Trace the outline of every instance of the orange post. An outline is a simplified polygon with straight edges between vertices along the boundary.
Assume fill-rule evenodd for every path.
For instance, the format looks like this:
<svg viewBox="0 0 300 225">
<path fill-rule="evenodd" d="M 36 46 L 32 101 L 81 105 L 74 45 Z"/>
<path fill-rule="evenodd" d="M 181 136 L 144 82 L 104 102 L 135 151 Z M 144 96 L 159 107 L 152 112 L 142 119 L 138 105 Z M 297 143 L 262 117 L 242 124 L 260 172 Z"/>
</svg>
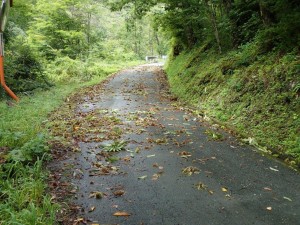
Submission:
<svg viewBox="0 0 300 225">
<path fill-rule="evenodd" d="M 0 59 L 0 76 L 1 84 L 4 89 L 9 95 L 10 96 L 16 101 L 19 101 L 19 99 L 13 92 L 6 84 L 4 74 L 4 62 L 3 58 L 4 58 L 1 54 Z"/>
</svg>

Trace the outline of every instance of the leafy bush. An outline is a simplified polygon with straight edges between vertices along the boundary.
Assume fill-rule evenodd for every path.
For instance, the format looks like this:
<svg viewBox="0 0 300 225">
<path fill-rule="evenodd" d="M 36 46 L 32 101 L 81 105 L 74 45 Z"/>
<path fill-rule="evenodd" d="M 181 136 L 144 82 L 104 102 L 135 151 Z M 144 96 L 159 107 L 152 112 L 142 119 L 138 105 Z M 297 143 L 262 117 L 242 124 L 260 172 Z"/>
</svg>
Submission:
<svg viewBox="0 0 300 225">
<path fill-rule="evenodd" d="M 5 67 L 6 81 L 8 85 L 12 89 L 17 92 L 22 92 L 31 91 L 37 88 L 48 88 L 50 85 L 45 76 L 43 72 L 42 64 L 38 56 L 34 51 L 25 41 L 23 37 L 19 36 L 7 45 L 7 50 L 5 53 Z"/>
<path fill-rule="evenodd" d="M 48 155 L 47 154 L 49 147 L 47 146 L 45 136 L 41 134 L 38 134 L 36 138 L 31 140 L 23 145 L 21 148 L 10 151 L 8 158 L 10 160 L 18 162 L 34 162 L 39 159 L 43 158 Z"/>
</svg>

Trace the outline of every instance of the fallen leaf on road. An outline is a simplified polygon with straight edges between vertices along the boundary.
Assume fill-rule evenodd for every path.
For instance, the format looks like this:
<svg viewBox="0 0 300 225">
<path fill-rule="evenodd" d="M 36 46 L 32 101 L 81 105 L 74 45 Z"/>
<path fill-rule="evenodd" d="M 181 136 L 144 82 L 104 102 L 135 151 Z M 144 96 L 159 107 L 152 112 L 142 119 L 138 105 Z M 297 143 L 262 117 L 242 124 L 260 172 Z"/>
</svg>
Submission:
<svg viewBox="0 0 300 225">
<path fill-rule="evenodd" d="M 88 212 L 93 212 L 94 211 L 96 207 L 92 206 L 89 210 Z"/>
<path fill-rule="evenodd" d="M 137 178 L 142 180 L 147 178 L 147 175 L 143 176 Z"/>
<path fill-rule="evenodd" d="M 291 202 L 292 202 L 292 199 L 287 197 L 283 197 L 283 199 L 287 200 Z"/>
<path fill-rule="evenodd" d="M 155 174 L 152 176 L 152 180 L 154 180 L 155 181 L 156 179 L 157 181 L 160 176 L 159 174 Z"/>
<path fill-rule="evenodd" d="M 228 192 L 228 189 L 224 187 L 222 187 L 222 191 L 224 192 Z"/>
<path fill-rule="evenodd" d="M 128 162 L 132 161 L 131 160 L 131 157 L 127 156 L 128 157 L 124 157 L 123 160 L 123 161 Z"/>
<path fill-rule="evenodd" d="M 158 168 L 159 167 L 158 163 L 154 163 L 153 166 L 154 168 Z"/>
<path fill-rule="evenodd" d="M 267 207 L 266 209 L 269 211 L 273 210 L 272 209 L 272 207 Z"/>
<path fill-rule="evenodd" d="M 272 189 L 268 187 L 264 187 L 264 190 L 268 191 L 272 191 Z"/>
<path fill-rule="evenodd" d="M 101 192 L 95 191 L 97 192 L 91 192 L 89 196 L 89 198 L 93 198 L 100 199 L 102 198 L 104 194 Z"/>
<path fill-rule="evenodd" d="M 231 199 L 231 195 L 230 194 L 226 194 L 225 197 L 229 199 Z"/>
<path fill-rule="evenodd" d="M 190 152 L 184 151 L 180 152 L 177 154 L 183 158 L 191 157 L 192 156 Z"/>
<path fill-rule="evenodd" d="M 160 145 L 161 144 L 166 144 L 167 143 L 167 139 L 163 138 L 164 139 L 159 139 L 155 140 L 155 143 Z"/>
<path fill-rule="evenodd" d="M 86 220 L 85 222 L 84 218 L 79 218 L 75 220 L 74 221 L 73 225 L 77 225 L 81 223 L 85 223 L 86 225 Z"/>
<path fill-rule="evenodd" d="M 200 182 L 199 183 L 195 185 L 198 191 L 199 190 L 206 190 L 207 188 L 208 187 L 204 184 Z"/>
<path fill-rule="evenodd" d="M 125 194 L 125 191 L 123 190 L 118 190 L 112 193 L 116 196 L 121 196 Z"/>
<path fill-rule="evenodd" d="M 122 211 L 118 212 L 117 212 L 112 215 L 115 216 L 124 216 L 127 217 L 132 215 L 126 212 L 120 212 Z"/>
<path fill-rule="evenodd" d="M 278 172 L 280 171 L 274 168 L 270 167 L 270 170 L 277 172 Z"/>
<path fill-rule="evenodd" d="M 194 174 L 199 174 L 200 172 L 200 170 L 196 167 L 191 166 L 187 167 L 183 169 L 182 168 L 182 173 L 188 176 L 190 176 Z"/>
<path fill-rule="evenodd" d="M 147 158 L 155 157 L 155 153 L 154 155 L 148 155 Z"/>
</svg>

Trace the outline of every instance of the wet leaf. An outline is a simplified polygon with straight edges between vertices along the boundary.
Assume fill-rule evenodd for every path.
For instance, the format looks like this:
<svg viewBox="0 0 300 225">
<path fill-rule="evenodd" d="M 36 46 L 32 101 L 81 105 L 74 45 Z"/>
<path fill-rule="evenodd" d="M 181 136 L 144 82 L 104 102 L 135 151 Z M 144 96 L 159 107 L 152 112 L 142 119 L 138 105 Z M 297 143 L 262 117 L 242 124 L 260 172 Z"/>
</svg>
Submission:
<svg viewBox="0 0 300 225">
<path fill-rule="evenodd" d="M 284 196 L 283 199 L 287 200 L 291 202 L 292 202 L 292 199 Z"/>
<path fill-rule="evenodd" d="M 158 163 L 154 163 L 153 166 L 154 168 L 158 168 L 159 167 Z"/>
<path fill-rule="evenodd" d="M 86 223 L 85 219 L 83 218 L 79 218 L 75 220 L 74 221 L 73 225 L 77 225 L 81 223 Z"/>
<path fill-rule="evenodd" d="M 270 170 L 277 172 L 278 172 L 280 171 L 274 168 L 270 167 Z"/>
<path fill-rule="evenodd" d="M 228 200 L 232 199 L 232 196 L 230 194 L 226 194 L 225 196 Z"/>
<path fill-rule="evenodd" d="M 212 130 L 206 130 L 205 133 L 206 134 L 208 135 L 210 139 L 217 141 L 220 140 L 220 141 L 223 140 L 224 140 L 224 139 L 223 135 Z"/>
<path fill-rule="evenodd" d="M 192 156 L 190 152 L 184 151 L 180 152 L 177 154 L 183 158 L 191 157 Z"/>
<path fill-rule="evenodd" d="M 164 139 L 157 139 L 156 138 L 155 143 L 161 145 L 162 144 L 166 144 L 167 143 L 167 139 L 163 138 Z"/>
<path fill-rule="evenodd" d="M 268 191 L 272 191 L 272 189 L 268 187 L 264 187 L 264 190 Z"/>
<path fill-rule="evenodd" d="M 138 146 L 135 151 L 135 153 L 138 153 L 136 154 L 140 153 L 141 150 Z"/>
<path fill-rule="evenodd" d="M 128 162 L 129 162 L 131 161 L 131 157 L 127 156 L 123 158 L 123 161 Z"/>
<path fill-rule="evenodd" d="M 113 216 L 124 217 L 122 216 L 127 217 L 132 215 L 128 213 L 123 211 L 121 211 L 114 213 Z"/>
<path fill-rule="evenodd" d="M 222 192 L 228 192 L 228 188 L 222 187 L 221 191 L 222 189 Z"/>
<path fill-rule="evenodd" d="M 196 167 L 191 166 L 187 167 L 183 169 L 182 168 L 182 173 L 188 176 L 190 176 L 194 174 L 199 174 L 200 172 L 200 170 Z"/>
<path fill-rule="evenodd" d="M 117 191 L 113 192 L 114 196 L 119 197 L 124 195 L 125 193 L 125 191 L 123 190 L 115 190 Z"/>
<path fill-rule="evenodd" d="M 157 179 L 161 176 L 158 174 L 154 174 L 152 177 L 153 182 L 154 181 L 159 180 Z"/>
<path fill-rule="evenodd" d="M 142 176 L 137 179 L 143 180 L 147 178 L 147 175 L 143 176 Z"/>
<path fill-rule="evenodd" d="M 104 194 L 101 192 L 95 191 L 97 192 L 91 192 L 89 196 L 89 198 L 94 198 L 99 199 L 103 198 Z"/>
<path fill-rule="evenodd" d="M 199 182 L 199 183 L 195 185 L 198 191 L 199 190 L 207 190 L 207 186 L 201 182 Z"/>
<path fill-rule="evenodd" d="M 92 206 L 89 210 L 88 212 L 92 212 L 97 208 L 94 206 Z"/>
</svg>

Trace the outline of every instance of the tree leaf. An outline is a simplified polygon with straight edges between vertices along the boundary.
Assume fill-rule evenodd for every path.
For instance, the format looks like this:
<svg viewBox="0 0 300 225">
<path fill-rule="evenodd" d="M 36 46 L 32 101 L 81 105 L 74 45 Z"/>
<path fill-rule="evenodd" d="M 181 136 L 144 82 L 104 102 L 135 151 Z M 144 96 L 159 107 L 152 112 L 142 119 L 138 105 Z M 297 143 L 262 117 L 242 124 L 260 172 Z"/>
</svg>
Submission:
<svg viewBox="0 0 300 225">
<path fill-rule="evenodd" d="M 127 217 L 132 215 L 124 211 L 120 211 L 113 214 L 113 216 L 114 216 L 123 217 L 121 216 Z"/>
</svg>

